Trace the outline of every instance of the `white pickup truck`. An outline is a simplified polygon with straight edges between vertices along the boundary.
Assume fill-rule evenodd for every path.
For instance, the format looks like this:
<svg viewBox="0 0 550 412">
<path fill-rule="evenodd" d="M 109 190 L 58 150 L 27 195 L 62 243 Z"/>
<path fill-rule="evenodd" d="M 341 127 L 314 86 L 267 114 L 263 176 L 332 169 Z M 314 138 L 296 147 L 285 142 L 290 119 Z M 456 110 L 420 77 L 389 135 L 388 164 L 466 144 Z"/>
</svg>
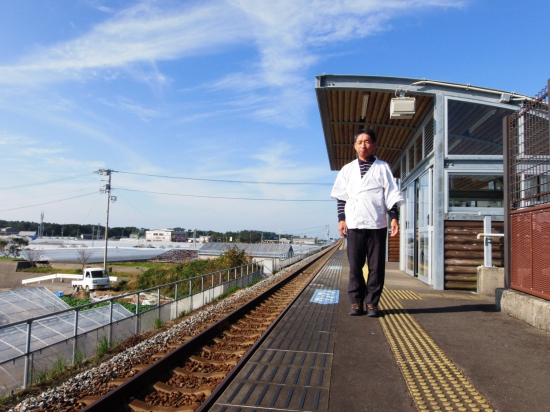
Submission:
<svg viewBox="0 0 550 412">
<path fill-rule="evenodd" d="M 110 289 L 110 279 L 108 275 L 103 268 L 86 268 L 82 276 L 82 280 L 73 280 L 72 285 L 75 291 L 77 291 L 81 288 L 87 290 L 106 289 Z"/>
</svg>

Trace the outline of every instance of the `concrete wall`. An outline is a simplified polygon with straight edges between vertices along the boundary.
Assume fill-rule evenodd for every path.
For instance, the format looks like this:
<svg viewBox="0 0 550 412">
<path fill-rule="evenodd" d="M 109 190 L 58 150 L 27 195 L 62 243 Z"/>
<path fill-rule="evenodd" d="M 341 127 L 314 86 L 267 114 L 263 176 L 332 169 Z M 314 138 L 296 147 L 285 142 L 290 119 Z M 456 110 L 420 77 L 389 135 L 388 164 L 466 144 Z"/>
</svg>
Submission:
<svg viewBox="0 0 550 412">
<path fill-rule="evenodd" d="M 477 292 L 479 295 L 491 298 L 495 298 L 495 293 L 496 289 L 503 288 L 505 287 L 505 275 L 504 268 L 498 267 L 484 267 L 480 266 L 477 270 L 478 274 L 477 281 Z"/>
<path fill-rule="evenodd" d="M 522 320 L 535 327 L 545 331 L 550 332 L 550 301 L 543 299 L 514 290 L 510 289 L 497 289 L 496 296 L 496 303 L 497 309 L 508 314 L 513 317 Z"/>
</svg>

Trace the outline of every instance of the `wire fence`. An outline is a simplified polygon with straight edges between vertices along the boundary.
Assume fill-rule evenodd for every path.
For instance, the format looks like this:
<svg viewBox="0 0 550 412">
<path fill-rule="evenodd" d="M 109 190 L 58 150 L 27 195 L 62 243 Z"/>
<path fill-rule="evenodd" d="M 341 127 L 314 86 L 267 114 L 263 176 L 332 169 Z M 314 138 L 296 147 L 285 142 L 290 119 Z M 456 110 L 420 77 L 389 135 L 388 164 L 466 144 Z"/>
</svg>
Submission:
<svg viewBox="0 0 550 412">
<path fill-rule="evenodd" d="M 91 329 L 84 329 L 82 312 L 97 304 L 96 302 L 1 326 L 0 330 L 8 328 L 24 328 L 27 332 L 16 342 L 12 342 L 12 347 L 17 348 L 21 355 L 0 361 L 0 395 L 4 396 L 44 380 L 56 372 L 61 372 L 67 365 L 75 365 L 132 336 L 149 330 L 209 303 L 234 286 L 244 287 L 254 280 L 263 276 L 263 265 L 257 261 L 249 264 L 182 280 L 135 292 L 108 298 L 101 302 L 106 304 L 96 321 L 98 327 Z M 50 334 L 37 336 L 33 325 L 64 316 L 64 323 L 67 323 L 67 314 L 72 314 L 72 326 L 67 336 L 60 333 L 61 328 L 52 323 L 49 328 Z M 134 303 L 135 310 L 123 319 L 113 314 L 121 303 Z"/>
</svg>

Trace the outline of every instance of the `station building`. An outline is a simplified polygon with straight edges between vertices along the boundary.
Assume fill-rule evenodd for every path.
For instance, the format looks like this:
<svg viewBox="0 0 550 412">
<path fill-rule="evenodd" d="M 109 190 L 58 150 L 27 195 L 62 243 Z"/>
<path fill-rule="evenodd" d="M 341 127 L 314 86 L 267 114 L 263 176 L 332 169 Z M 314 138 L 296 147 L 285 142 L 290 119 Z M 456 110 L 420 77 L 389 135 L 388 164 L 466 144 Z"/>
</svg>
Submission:
<svg viewBox="0 0 550 412">
<path fill-rule="evenodd" d="M 187 232 L 178 232 L 173 230 L 167 229 L 155 229 L 157 230 L 146 231 L 146 241 L 151 242 L 187 242 Z"/>
<path fill-rule="evenodd" d="M 503 150 L 503 119 L 517 110 L 529 97 L 510 92 L 468 85 L 411 78 L 347 75 L 324 75 L 316 77 L 316 93 L 331 171 L 337 171 L 356 158 L 353 142 L 354 132 L 363 127 L 374 130 L 377 135 L 377 157 L 389 164 L 406 200 L 400 211 L 400 236 L 389 239 L 388 260 L 399 261 L 400 269 L 437 289 L 476 289 L 477 266 L 483 265 L 483 240 L 478 240 L 476 234 L 483 232 L 484 216 L 491 216 L 493 232 L 503 232 L 504 207 Z M 494 266 L 503 265 L 503 244 L 496 242 L 492 245 Z"/>
</svg>

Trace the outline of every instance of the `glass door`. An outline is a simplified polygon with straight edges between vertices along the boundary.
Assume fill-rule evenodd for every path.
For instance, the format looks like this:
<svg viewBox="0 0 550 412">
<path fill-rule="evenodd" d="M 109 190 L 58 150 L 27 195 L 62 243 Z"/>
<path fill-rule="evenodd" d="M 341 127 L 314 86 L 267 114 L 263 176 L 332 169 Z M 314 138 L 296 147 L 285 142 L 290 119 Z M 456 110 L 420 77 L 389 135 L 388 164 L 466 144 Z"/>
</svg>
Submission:
<svg viewBox="0 0 550 412">
<path fill-rule="evenodd" d="M 403 191 L 405 199 L 405 216 L 404 223 L 405 245 L 405 272 L 413 276 L 415 273 L 414 269 L 415 263 L 415 254 L 414 223 L 415 195 L 414 184 L 412 184 Z"/>
<path fill-rule="evenodd" d="M 416 195 L 416 237 L 416 255 L 415 276 L 419 277 L 425 282 L 431 284 L 431 242 L 433 229 L 432 212 L 431 179 L 432 174 L 430 170 L 415 181 Z"/>
</svg>

